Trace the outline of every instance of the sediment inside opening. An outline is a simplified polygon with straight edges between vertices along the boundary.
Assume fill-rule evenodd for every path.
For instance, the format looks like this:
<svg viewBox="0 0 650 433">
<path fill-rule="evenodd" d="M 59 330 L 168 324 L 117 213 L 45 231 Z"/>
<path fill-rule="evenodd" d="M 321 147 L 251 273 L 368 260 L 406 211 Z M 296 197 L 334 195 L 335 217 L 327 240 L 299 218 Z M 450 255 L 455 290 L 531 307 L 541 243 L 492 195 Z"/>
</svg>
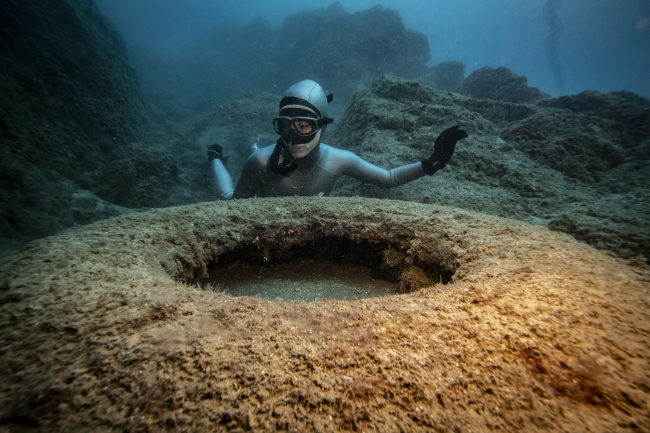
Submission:
<svg viewBox="0 0 650 433">
<path fill-rule="evenodd" d="M 220 256 L 208 266 L 208 277 L 200 282 L 203 288 L 227 293 L 234 296 L 256 296 L 268 299 L 315 301 L 321 299 L 344 299 L 351 300 L 405 293 L 436 284 L 447 284 L 454 273 L 434 263 L 417 263 L 405 252 L 387 242 L 374 242 L 325 237 L 289 247 L 276 245 L 252 244 L 242 245 Z"/>
</svg>

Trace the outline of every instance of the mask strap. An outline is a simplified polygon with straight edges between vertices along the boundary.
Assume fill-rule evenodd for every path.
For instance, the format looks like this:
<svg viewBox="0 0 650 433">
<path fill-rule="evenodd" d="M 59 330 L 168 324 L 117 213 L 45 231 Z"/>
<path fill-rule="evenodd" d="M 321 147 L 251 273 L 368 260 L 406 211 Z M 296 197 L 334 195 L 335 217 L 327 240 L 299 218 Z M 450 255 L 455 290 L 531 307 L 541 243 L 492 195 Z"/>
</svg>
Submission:
<svg viewBox="0 0 650 433">
<path fill-rule="evenodd" d="M 294 171 L 298 168 L 298 164 L 291 154 L 289 150 L 285 153 L 282 163 L 279 162 L 279 158 L 283 147 L 285 147 L 284 142 L 281 137 L 276 141 L 276 145 L 270 157 L 269 162 L 269 168 L 274 172 L 281 175 L 285 175 L 289 174 Z"/>
</svg>

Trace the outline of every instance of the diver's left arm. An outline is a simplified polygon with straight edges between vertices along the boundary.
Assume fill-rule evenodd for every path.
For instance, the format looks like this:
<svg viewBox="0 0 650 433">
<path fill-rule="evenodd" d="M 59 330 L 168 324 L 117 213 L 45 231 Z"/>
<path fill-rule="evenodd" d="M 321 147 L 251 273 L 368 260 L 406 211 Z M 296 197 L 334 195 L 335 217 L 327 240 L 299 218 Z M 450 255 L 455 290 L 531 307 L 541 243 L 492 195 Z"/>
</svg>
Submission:
<svg viewBox="0 0 650 433">
<path fill-rule="evenodd" d="M 420 162 L 410 164 L 387 170 L 379 167 L 364 160 L 360 157 L 352 153 L 347 154 L 344 174 L 365 182 L 388 188 L 402 185 L 417 179 L 425 175 L 432 175 L 439 170 L 445 167 L 446 163 L 451 159 L 457 142 L 458 141 L 467 137 L 466 131 L 459 129 L 458 124 L 447 129 L 440 134 L 436 140 L 433 154 L 428 158 Z"/>
<path fill-rule="evenodd" d="M 357 155 L 351 152 L 346 152 L 346 170 L 342 173 L 363 182 L 370 183 L 379 186 L 388 188 L 402 185 L 417 179 L 425 175 L 422 165 L 420 162 L 402 166 L 388 170 L 375 165 L 363 159 Z"/>
</svg>

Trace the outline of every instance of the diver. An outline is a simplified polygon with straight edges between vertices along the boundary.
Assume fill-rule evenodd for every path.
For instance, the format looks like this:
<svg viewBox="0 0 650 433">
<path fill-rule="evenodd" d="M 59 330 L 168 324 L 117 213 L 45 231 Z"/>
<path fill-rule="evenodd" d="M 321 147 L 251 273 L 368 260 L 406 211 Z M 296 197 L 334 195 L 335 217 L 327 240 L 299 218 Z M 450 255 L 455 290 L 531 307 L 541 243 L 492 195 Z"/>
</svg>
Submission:
<svg viewBox="0 0 650 433">
<path fill-rule="evenodd" d="M 230 175 L 223 164 L 227 158 L 219 144 L 208 146 L 208 153 L 213 179 L 213 185 L 220 199 L 286 196 L 318 196 L 329 195 L 337 179 L 343 175 L 350 176 L 361 181 L 384 187 L 400 186 L 426 175 L 432 175 L 444 167 L 452 157 L 457 141 L 468 137 L 467 133 L 456 125 L 444 130 L 436 139 L 432 156 L 422 161 L 387 170 L 371 164 L 352 152 L 336 148 L 321 142 L 325 130 L 334 120 L 328 116 L 328 104 L 333 98 L 332 94 L 327 95 L 319 84 L 311 80 L 303 80 L 291 86 L 284 94 L 280 102 L 279 116 L 273 119 L 274 131 L 280 136 L 275 145 L 255 150 L 245 161 L 240 178 L 235 189 Z"/>
</svg>

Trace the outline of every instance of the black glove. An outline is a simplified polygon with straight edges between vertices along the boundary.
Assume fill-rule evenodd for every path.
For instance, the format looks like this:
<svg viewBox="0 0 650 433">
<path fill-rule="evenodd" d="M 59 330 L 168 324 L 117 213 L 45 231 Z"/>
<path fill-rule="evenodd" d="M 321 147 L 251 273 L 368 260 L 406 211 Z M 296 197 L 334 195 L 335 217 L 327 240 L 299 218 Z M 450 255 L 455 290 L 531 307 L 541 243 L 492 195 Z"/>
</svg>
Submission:
<svg viewBox="0 0 650 433">
<path fill-rule="evenodd" d="M 218 159 L 225 163 L 226 161 L 230 156 L 231 155 L 224 155 L 222 146 L 216 143 L 208 146 L 208 150 L 207 152 L 209 160 L 211 163 L 214 159 Z"/>
<path fill-rule="evenodd" d="M 466 138 L 468 135 L 465 130 L 459 129 L 459 125 L 455 125 L 443 131 L 437 138 L 434 145 L 434 152 L 430 157 L 422 161 L 422 165 L 425 173 L 428 175 L 432 175 L 437 171 L 445 167 L 446 163 L 450 160 L 454 152 L 457 141 Z"/>
</svg>

